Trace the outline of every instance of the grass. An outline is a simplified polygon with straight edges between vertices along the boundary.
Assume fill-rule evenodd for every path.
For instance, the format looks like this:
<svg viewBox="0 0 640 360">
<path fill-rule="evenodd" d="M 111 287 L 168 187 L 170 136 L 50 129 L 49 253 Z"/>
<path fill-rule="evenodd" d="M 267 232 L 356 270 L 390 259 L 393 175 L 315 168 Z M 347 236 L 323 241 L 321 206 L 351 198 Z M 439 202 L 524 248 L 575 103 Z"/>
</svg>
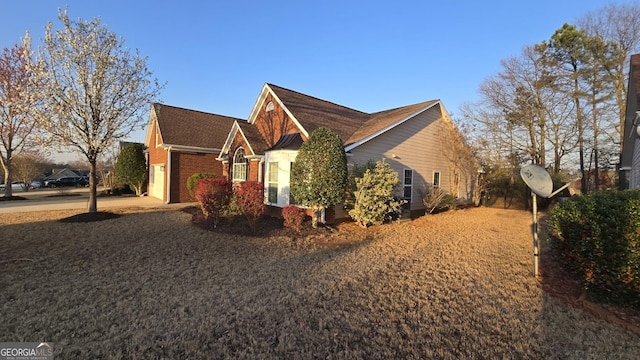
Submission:
<svg viewBox="0 0 640 360">
<path fill-rule="evenodd" d="M 361 230 L 346 225 L 337 230 L 364 239 L 328 246 L 323 236 L 309 237 L 282 236 L 250 237 L 206 230 L 191 223 L 192 215 L 181 211 L 118 210 L 120 217 L 91 223 L 62 223 L 56 220 L 78 214 L 74 211 L 41 213 L 3 214 L 0 220 L 0 337 L 4 341 L 54 341 L 55 356 L 66 359 L 103 358 L 249 358 L 352 358 L 375 359 L 404 358 L 530 358 L 569 359 L 640 358 L 640 338 L 612 324 L 592 317 L 546 294 L 532 275 L 530 213 L 512 210 L 478 208 L 448 212 L 412 221 Z"/>
</svg>

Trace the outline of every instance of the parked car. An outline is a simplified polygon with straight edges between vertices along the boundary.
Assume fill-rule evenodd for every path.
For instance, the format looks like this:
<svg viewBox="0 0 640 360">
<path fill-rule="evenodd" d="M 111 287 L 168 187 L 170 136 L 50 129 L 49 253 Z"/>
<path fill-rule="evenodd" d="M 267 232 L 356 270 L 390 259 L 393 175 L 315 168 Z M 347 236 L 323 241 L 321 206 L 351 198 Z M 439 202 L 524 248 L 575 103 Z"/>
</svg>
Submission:
<svg viewBox="0 0 640 360">
<path fill-rule="evenodd" d="M 35 180 L 30 183 L 31 190 L 32 189 L 41 188 L 43 184 L 41 184 L 43 183 L 39 181 L 35 181 Z"/>
<path fill-rule="evenodd" d="M 82 177 L 63 177 L 53 180 L 49 180 L 45 181 L 45 186 L 50 188 L 65 187 L 73 186 L 78 187 L 83 187 L 88 185 L 87 181 Z"/>
<path fill-rule="evenodd" d="M 11 183 L 11 186 L 12 190 L 23 190 L 24 188 L 24 183 L 20 181 L 15 181 Z M 0 184 L 0 190 L 4 191 L 6 186 L 5 184 Z"/>
</svg>

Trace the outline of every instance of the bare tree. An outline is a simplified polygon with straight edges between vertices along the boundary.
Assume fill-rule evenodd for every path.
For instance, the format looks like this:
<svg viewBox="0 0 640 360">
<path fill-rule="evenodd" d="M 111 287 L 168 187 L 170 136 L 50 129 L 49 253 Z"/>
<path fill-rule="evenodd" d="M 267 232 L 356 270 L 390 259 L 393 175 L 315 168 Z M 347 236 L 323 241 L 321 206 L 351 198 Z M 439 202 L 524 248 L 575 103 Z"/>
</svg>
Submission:
<svg viewBox="0 0 640 360">
<path fill-rule="evenodd" d="M 10 48 L 5 48 L 0 55 L 0 161 L 3 171 L 5 184 L 10 184 L 13 179 L 12 161 L 22 150 L 31 146 L 37 126 L 33 113 L 35 108 L 40 103 L 32 96 L 38 92 L 33 71 L 31 43 L 28 33 L 20 44 Z M 5 197 L 12 197 L 12 186 L 5 186 Z"/>
<path fill-rule="evenodd" d="M 21 180 L 24 184 L 24 191 L 29 191 L 31 182 L 39 178 L 41 178 L 49 162 L 46 157 L 36 150 L 34 151 L 22 152 L 14 158 L 12 165 L 16 180 Z"/>
<path fill-rule="evenodd" d="M 97 172 L 96 165 L 100 154 L 111 145 L 145 124 L 144 113 L 146 108 L 159 94 L 161 87 L 155 79 L 151 81 L 152 74 L 146 65 L 146 58 L 140 56 L 137 51 L 133 54 L 124 45 L 124 39 L 119 38 L 97 19 L 89 21 L 71 21 L 66 10 L 60 10 L 58 16 L 64 28 L 54 31 L 51 22 L 47 25 L 43 48 L 39 51 L 39 61 L 45 69 L 39 74 L 47 86 L 42 93 L 46 102 L 46 112 L 40 113 L 39 122 L 59 145 L 69 147 L 86 157 L 90 165 L 90 194 L 88 212 L 97 212 Z"/>
</svg>

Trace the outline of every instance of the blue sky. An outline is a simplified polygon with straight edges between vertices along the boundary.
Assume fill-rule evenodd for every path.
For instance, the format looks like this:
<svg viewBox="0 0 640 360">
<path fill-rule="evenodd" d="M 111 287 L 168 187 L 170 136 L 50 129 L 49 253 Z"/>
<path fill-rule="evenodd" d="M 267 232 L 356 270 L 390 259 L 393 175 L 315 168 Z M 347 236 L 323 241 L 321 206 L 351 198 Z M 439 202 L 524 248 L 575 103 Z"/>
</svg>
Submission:
<svg viewBox="0 0 640 360">
<path fill-rule="evenodd" d="M 590 0 L 485 1 L 278 1 L 172 1 L 112 0 L 108 1 L 0 0 L 0 48 L 12 47 L 28 30 L 37 48 L 49 20 L 58 26 L 57 9 L 68 5 L 70 18 L 88 20 L 98 17 L 109 29 L 125 39 L 125 45 L 148 57 L 148 65 L 158 79 L 166 84 L 159 100 L 166 104 L 247 119 L 264 82 L 271 83 L 366 112 L 372 112 L 439 98 L 455 118 L 461 103 L 477 100 L 477 90 L 483 79 L 500 72 L 500 60 L 519 55 L 523 47 L 549 39 L 555 30 L 592 10 L 599 9 L 613 2 Z M 130 140 L 143 142 L 145 131 L 141 130 L 132 134 Z M 620 0 L 618 4 L 635 2 Z"/>
</svg>

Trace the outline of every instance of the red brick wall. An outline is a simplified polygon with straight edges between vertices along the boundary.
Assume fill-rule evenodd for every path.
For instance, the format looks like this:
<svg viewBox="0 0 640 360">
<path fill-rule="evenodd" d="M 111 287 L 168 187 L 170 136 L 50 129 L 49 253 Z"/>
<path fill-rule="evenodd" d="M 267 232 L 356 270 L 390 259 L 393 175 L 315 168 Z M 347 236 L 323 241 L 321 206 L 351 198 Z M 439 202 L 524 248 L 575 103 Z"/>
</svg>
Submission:
<svg viewBox="0 0 640 360">
<path fill-rule="evenodd" d="M 215 174 L 219 177 L 223 177 L 222 163 L 216 159 L 219 154 L 202 154 L 177 152 L 173 151 L 171 154 L 171 201 L 172 203 L 183 202 L 191 202 L 196 201 L 190 197 L 187 188 L 187 181 L 188 177 L 196 173 L 210 172 Z"/>
<path fill-rule="evenodd" d="M 262 136 L 269 147 L 274 145 L 284 134 L 289 134 L 301 132 L 301 131 L 289 117 L 284 110 L 273 97 L 271 94 L 268 94 L 255 120 L 254 124 Z M 273 110 L 267 112 L 265 108 L 269 102 L 272 102 L 274 106 Z"/>
</svg>

